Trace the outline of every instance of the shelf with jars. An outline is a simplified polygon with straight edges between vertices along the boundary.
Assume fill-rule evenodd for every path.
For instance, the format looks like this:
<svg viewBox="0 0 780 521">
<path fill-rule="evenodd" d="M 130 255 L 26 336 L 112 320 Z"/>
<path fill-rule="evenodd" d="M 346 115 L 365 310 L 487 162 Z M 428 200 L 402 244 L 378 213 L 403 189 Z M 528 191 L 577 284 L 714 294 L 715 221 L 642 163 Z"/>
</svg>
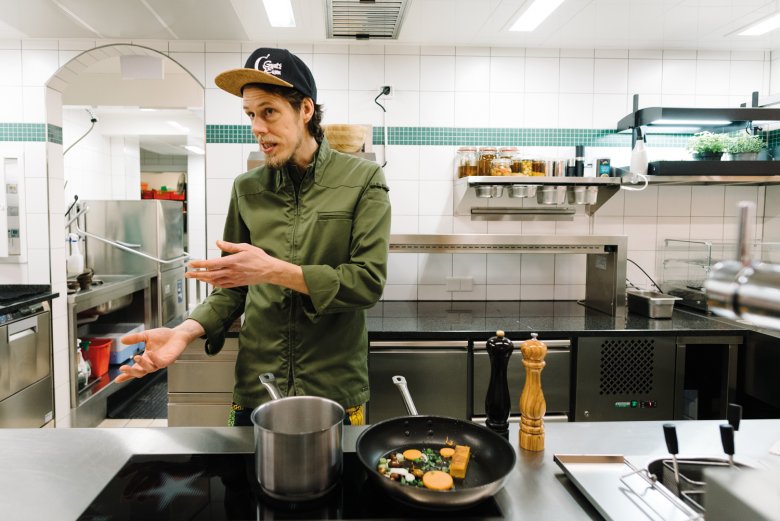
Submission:
<svg viewBox="0 0 780 521">
<path fill-rule="evenodd" d="M 587 215 L 592 215 L 620 190 L 621 177 L 571 177 L 507 175 L 509 176 L 470 176 L 457 179 L 454 190 L 456 215 L 471 215 L 473 219 L 488 220 L 523 220 L 527 219 L 564 220 L 572 220 L 576 212 L 575 206 L 583 206 Z M 497 206 L 497 199 L 505 198 L 520 205 Z M 487 207 L 483 203 L 484 198 L 492 200 Z M 535 201 L 530 204 L 523 203 L 523 199 Z"/>
</svg>

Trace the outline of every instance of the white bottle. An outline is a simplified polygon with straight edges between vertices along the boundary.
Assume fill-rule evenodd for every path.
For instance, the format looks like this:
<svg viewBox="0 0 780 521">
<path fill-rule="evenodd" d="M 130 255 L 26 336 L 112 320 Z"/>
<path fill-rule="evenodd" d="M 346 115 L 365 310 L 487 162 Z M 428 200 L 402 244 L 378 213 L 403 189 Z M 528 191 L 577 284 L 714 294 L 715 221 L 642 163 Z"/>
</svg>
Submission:
<svg viewBox="0 0 780 521">
<path fill-rule="evenodd" d="M 79 241 L 79 236 L 75 233 L 69 233 L 68 240 L 71 246 L 71 255 L 66 259 L 67 275 L 69 277 L 77 276 L 85 271 L 84 257 L 80 251 L 78 243 Z"/>
<path fill-rule="evenodd" d="M 630 173 L 633 174 L 647 175 L 648 167 L 648 157 L 643 134 L 640 127 L 635 128 L 636 140 L 631 156 L 630 167 Z"/>
</svg>

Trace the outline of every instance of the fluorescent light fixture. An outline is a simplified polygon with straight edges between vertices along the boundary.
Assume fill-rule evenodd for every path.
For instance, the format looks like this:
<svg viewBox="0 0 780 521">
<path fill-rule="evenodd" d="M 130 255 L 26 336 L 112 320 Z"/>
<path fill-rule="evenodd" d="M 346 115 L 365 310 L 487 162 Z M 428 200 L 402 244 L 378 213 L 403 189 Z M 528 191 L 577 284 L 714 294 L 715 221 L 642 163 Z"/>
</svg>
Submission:
<svg viewBox="0 0 780 521">
<path fill-rule="evenodd" d="M 680 126 L 722 126 L 729 125 L 733 122 L 729 120 L 712 120 L 682 119 L 659 119 L 651 122 L 650 124 L 655 125 Z"/>
<path fill-rule="evenodd" d="M 262 0 L 271 26 L 276 27 L 295 27 L 296 25 L 292 6 L 290 0 Z"/>
<path fill-rule="evenodd" d="M 564 0 L 533 0 L 533 2 L 522 14 L 509 29 L 511 31 L 518 31 L 529 32 L 534 30 L 558 7 L 562 4 Z"/>
<path fill-rule="evenodd" d="M 195 154 L 200 155 L 204 155 L 205 151 L 200 147 L 195 145 L 184 145 L 183 148 Z"/>
<path fill-rule="evenodd" d="M 183 133 L 189 133 L 190 129 L 187 127 L 178 122 L 173 120 L 171 120 L 167 121 L 167 123 L 176 129 Z"/>
<path fill-rule="evenodd" d="M 757 23 L 750 26 L 746 29 L 738 34 L 740 36 L 757 36 L 765 34 L 776 29 L 780 28 L 780 13 L 775 13 L 775 14 Z"/>
</svg>

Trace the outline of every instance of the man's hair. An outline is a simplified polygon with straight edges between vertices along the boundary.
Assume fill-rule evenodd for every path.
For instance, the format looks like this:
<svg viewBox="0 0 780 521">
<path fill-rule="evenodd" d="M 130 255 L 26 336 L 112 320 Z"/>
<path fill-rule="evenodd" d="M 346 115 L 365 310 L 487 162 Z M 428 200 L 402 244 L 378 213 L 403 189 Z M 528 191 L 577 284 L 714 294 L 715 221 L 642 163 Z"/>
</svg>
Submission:
<svg viewBox="0 0 780 521">
<path fill-rule="evenodd" d="M 244 86 L 242 90 L 248 87 L 254 87 L 279 96 L 287 100 L 296 111 L 300 111 L 302 103 L 306 96 L 300 92 L 292 88 L 269 84 L 251 83 Z M 321 143 L 324 137 L 324 132 L 321 126 L 321 122 L 324 110 L 321 104 L 314 103 L 314 112 L 308 123 L 307 128 L 308 132 L 314 137 L 317 143 Z"/>
</svg>

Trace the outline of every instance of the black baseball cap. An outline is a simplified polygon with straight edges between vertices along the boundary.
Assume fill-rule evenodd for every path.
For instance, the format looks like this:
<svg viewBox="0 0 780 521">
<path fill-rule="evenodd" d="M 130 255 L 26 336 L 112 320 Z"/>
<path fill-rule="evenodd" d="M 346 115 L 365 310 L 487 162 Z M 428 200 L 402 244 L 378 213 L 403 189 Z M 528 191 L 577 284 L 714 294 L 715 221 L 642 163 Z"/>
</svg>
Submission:
<svg viewBox="0 0 780 521">
<path fill-rule="evenodd" d="M 247 84 L 256 83 L 278 85 L 292 88 L 309 97 L 316 103 L 317 90 L 313 76 L 310 70 L 300 58 L 285 49 L 269 48 L 258 48 L 249 57 L 244 68 L 233 69 L 223 72 L 216 76 L 215 82 L 218 87 L 241 98 L 242 90 Z"/>
</svg>

